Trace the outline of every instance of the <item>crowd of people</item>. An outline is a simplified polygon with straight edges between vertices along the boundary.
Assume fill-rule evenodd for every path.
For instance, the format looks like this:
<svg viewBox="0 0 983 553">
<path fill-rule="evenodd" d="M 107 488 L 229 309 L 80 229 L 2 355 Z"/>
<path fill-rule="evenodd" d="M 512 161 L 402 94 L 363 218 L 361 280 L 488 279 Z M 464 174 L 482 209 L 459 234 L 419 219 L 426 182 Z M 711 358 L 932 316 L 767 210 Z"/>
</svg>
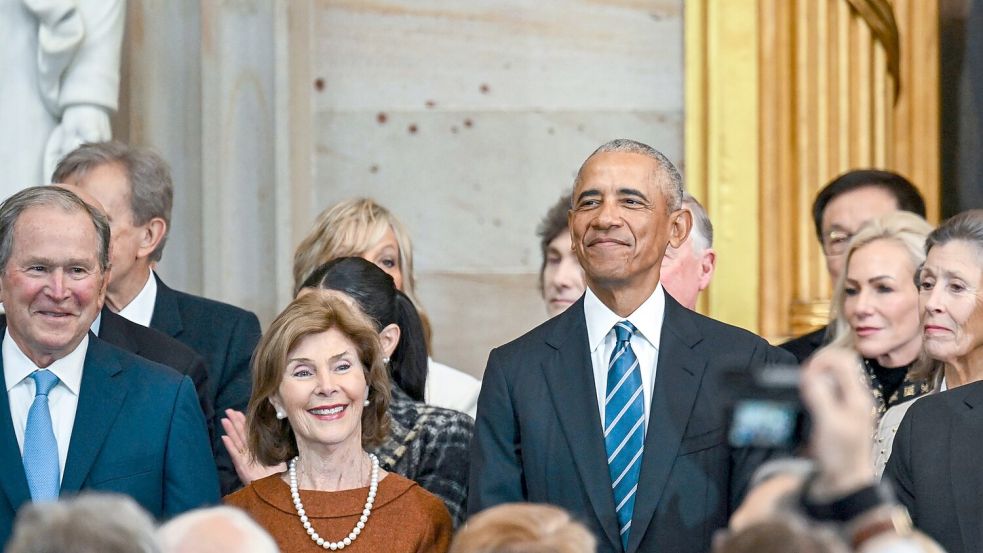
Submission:
<svg viewBox="0 0 983 553">
<path fill-rule="evenodd" d="M 965 553 L 983 550 L 983 483 L 974 462 L 983 434 L 983 331 L 983 210 L 969 210 L 932 227 L 918 189 L 900 175 L 880 170 L 853 170 L 832 180 L 815 198 L 812 216 L 834 288 L 828 326 L 775 347 L 757 335 L 698 314 L 699 294 L 710 285 L 717 260 L 711 220 L 665 155 L 642 143 L 621 138 L 602 145 L 583 162 L 569 192 L 547 211 L 537 231 L 542 252 L 539 285 L 548 318 L 543 324 L 491 352 L 482 381 L 432 359 L 430 322 L 415 290 L 412 239 L 394 214 L 372 199 L 351 199 L 326 208 L 294 252 L 294 299 L 261 334 L 257 316 L 239 308 L 169 288 L 154 271 L 167 243 L 174 189 L 166 162 L 150 150 L 117 142 L 84 144 L 59 161 L 51 185 L 25 188 L 0 203 L 0 300 L 3 304 L 0 415 L 0 544 L 10 553 L 48 552 L 365 551 L 481 553 L 896 551 Z M 760 401 L 759 421 L 783 422 L 788 407 L 799 432 L 789 444 L 746 445 L 733 440 L 732 379 L 772 365 L 797 365 L 792 402 Z"/>
</svg>

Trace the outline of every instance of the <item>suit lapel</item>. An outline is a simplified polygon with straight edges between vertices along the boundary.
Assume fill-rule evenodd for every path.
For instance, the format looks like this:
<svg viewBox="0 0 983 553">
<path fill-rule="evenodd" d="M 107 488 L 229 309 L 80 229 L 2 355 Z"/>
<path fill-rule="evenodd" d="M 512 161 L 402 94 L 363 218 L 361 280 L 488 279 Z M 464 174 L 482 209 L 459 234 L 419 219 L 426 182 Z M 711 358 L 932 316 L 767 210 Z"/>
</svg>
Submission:
<svg viewBox="0 0 983 553">
<path fill-rule="evenodd" d="M 124 326 L 123 317 L 109 310 L 108 307 L 103 307 L 101 314 L 101 321 L 99 329 L 99 339 L 114 345 L 122 349 L 139 355 L 140 353 L 138 346 L 131 338 Z"/>
<path fill-rule="evenodd" d="M 31 500 L 30 492 L 24 471 L 23 464 L 10 413 L 10 407 L 6 389 L 6 383 L 3 368 L 2 357 L 0 357 L 0 443 L 5 444 L 0 450 L 0 466 L 5 467 L 0 472 L 0 485 L 13 511 L 17 510 L 20 505 Z M 0 340 L 4 334 L 5 320 L 0 326 Z"/>
<path fill-rule="evenodd" d="M 636 501 L 628 547 L 629 552 L 637 551 L 652 519 L 666 485 L 699 389 L 707 360 L 692 349 L 703 337 L 694 323 L 692 312 L 681 306 L 670 295 L 665 294 L 665 313 L 661 334 L 652 404 L 650 410 L 638 487 L 639 500 Z"/>
<path fill-rule="evenodd" d="M 983 384 L 970 384 L 975 388 L 964 399 L 956 415 L 952 420 L 952 427 L 950 439 L 950 455 L 949 478 L 954 498 L 954 510 L 957 518 L 965 551 L 977 551 L 983 543 L 982 528 L 978 520 L 981 510 L 981 496 L 983 479 L 979 477 L 978 445 L 983 434 Z"/>
<path fill-rule="evenodd" d="M 149 327 L 160 331 L 172 337 L 176 337 L 183 331 L 183 327 L 177 302 L 174 292 L 162 282 L 160 278 L 154 272 L 153 276 L 157 281 L 158 288 L 154 306 L 154 310 Z"/>
<path fill-rule="evenodd" d="M 121 377 L 123 370 L 118 360 L 113 356 L 109 347 L 90 335 L 90 340 L 84 366 L 77 409 L 62 484 L 62 491 L 78 491 L 81 487 L 103 445 L 104 441 L 118 414 L 127 392 Z"/>
<path fill-rule="evenodd" d="M 543 371 L 562 430 L 568 442 L 572 457 L 595 514 L 612 546 L 617 550 L 621 547 L 608 467 L 595 390 L 582 297 L 559 316 L 552 333 L 547 337 L 546 343 L 557 350 L 552 358 L 543 364 Z"/>
</svg>

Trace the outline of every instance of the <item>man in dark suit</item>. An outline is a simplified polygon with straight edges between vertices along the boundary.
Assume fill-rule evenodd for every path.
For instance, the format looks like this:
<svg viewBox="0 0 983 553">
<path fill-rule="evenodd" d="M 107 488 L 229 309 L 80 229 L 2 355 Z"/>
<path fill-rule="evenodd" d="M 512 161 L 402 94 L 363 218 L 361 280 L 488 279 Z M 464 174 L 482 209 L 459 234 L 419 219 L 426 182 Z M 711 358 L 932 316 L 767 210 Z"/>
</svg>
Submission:
<svg viewBox="0 0 983 553">
<path fill-rule="evenodd" d="M 479 400 L 472 454 L 469 509 L 473 513 L 500 503 L 522 501 L 553 503 L 569 510 L 598 536 L 598 552 L 670 551 L 677 553 L 708 551 L 714 530 L 725 526 L 759 460 L 753 452 L 732 450 L 727 442 L 719 376 L 723 369 L 747 367 L 792 358 L 753 334 L 706 318 L 679 305 L 659 285 L 661 260 L 668 245 L 681 247 L 691 227 L 691 213 L 680 208 L 683 191 L 679 173 L 661 153 L 635 141 L 617 140 L 601 146 L 584 163 L 576 177 L 569 223 L 573 247 L 584 269 L 588 286 L 585 296 L 560 315 L 490 354 Z"/>
<path fill-rule="evenodd" d="M 214 413 L 211 424 L 217 431 L 226 409 L 245 410 L 251 392 L 250 359 L 260 335 L 259 321 L 254 314 L 230 305 L 173 290 L 165 285 L 151 269 L 161 259 L 170 222 L 173 188 L 167 163 L 151 151 L 114 142 L 83 145 L 67 155 L 57 166 L 52 180 L 81 188 L 97 199 L 105 208 L 113 228 L 113 272 L 107 295 L 107 306 L 133 322 L 157 330 L 185 344 L 205 359 Z M 219 469 L 223 493 L 229 493 L 240 486 L 230 458 L 216 433 L 212 443 Z"/>
<path fill-rule="evenodd" d="M 906 413 L 894 440 L 892 453 L 885 470 L 884 478 L 893 482 L 898 499 L 909 509 L 915 527 L 937 541 L 949 553 L 976 553 L 983 550 L 983 479 L 980 473 L 979 458 L 983 441 L 983 381 L 957 387 L 946 392 L 921 398 Z"/>
<path fill-rule="evenodd" d="M 0 358 L 3 392 L 0 396 L 0 499 L 0 544 L 7 540 L 16 510 L 26 502 L 49 500 L 90 488 L 127 494 L 156 516 L 168 516 L 218 501 L 218 483 L 204 422 L 191 381 L 172 370 L 116 348 L 90 335 L 89 330 L 104 301 L 109 275 L 109 222 L 69 191 L 54 187 L 34 187 L 19 192 L 0 205 L 0 294 L 6 313 Z"/>
<path fill-rule="evenodd" d="M 844 268 L 844 254 L 851 237 L 866 223 L 881 216 L 898 210 L 912 212 L 924 218 L 926 214 L 924 201 L 916 187 L 903 176 L 889 171 L 871 170 L 851 170 L 832 180 L 817 194 L 812 207 L 812 215 L 816 234 L 824 254 L 831 282 L 835 284 Z M 780 347 L 791 352 L 801 364 L 830 339 L 825 325 L 813 331 L 785 342 Z"/>
</svg>

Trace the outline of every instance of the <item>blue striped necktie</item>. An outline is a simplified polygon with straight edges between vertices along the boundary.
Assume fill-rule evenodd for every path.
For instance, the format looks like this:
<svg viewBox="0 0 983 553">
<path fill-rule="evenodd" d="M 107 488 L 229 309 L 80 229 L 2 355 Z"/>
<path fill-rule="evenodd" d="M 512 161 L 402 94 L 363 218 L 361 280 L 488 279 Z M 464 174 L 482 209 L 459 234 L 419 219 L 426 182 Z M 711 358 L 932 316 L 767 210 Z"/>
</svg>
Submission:
<svg viewBox="0 0 983 553">
<path fill-rule="evenodd" d="M 636 329 L 629 321 L 621 321 L 614 326 L 617 342 L 609 363 L 607 381 L 604 413 L 605 422 L 604 429 L 605 443 L 622 546 L 626 551 L 630 531 L 644 444 L 644 404 L 641 375 L 638 361 L 630 345 L 630 340 Z"/>
<path fill-rule="evenodd" d="M 58 448 L 54 433 L 49 409 L 48 394 L 59 381 L 58 377 L 48 370 L 38 370 L 31 374 L 36 386 L 36 394 L 28 414 L 24 437 L 23 462 L 26 476 L 33 501 L 57 500 L 59 496 L 60 482 L 60 465 Z"/>
</svg>

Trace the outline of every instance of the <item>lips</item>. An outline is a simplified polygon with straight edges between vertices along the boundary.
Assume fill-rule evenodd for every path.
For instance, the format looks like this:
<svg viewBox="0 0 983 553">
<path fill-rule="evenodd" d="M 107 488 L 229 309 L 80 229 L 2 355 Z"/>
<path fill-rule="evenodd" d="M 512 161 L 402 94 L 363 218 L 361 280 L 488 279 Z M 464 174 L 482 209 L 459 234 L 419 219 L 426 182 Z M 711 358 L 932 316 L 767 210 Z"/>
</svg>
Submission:
<svg viewBox="0 0 983 553">
<path fill-rule="evenodd" d="M 318 406 L 307 410 L 311 415 L 320 420 L 336 420 L 345 416 L 348 406 L 343 404 L 334 404 L 330 405 Z"/>
<path fill-rule="evenodd" d="M 948 328 L 940 325 L 930 324 L 925 324 L 923 327 L 923 334 L 928 335 L 937 335 L 950 333 L 952 331 Z"/>
<path fill-rule="evenodd" d="M 598 237 L 587 240 L 587 247 L 607 247 L 628 246 L 628 242 L 611 237 Z"/>
<path fill-rule="evenodd" d="M 854 330 L 856 334 L 861 337 L 866 337 L 875 334 L 882 329 L 875 327 L 858 327 Z"/>
</svg>

